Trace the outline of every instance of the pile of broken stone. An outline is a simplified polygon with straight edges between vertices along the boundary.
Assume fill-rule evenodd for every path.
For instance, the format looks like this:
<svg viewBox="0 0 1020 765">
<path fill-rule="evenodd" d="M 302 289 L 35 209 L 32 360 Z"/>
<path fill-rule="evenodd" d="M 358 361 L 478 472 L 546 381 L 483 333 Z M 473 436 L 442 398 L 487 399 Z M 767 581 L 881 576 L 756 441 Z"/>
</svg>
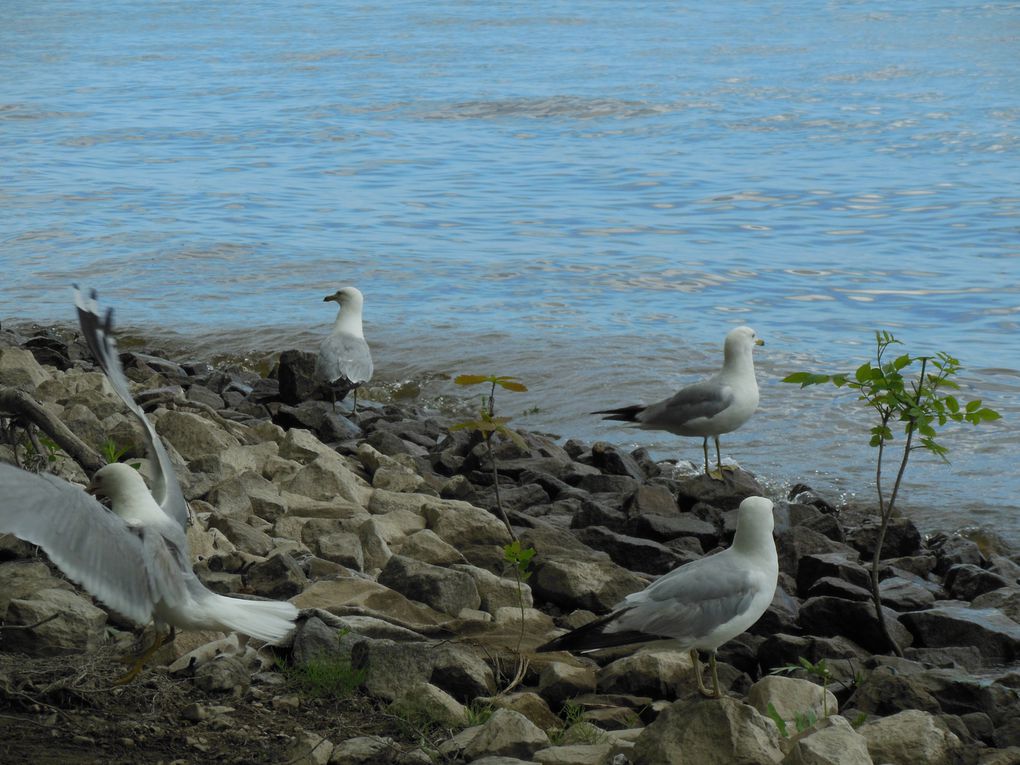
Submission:
<svg viewBox="0 0 1020 765">
<path fill-rule="evenodd" d="M 494 472 L 485 446 L 474 433 L 448 430 L 452 419 L 416 406 L 366 403 L 353 418 L 317 398 L 310 354 L 287 350 L 269 376 L 133 351 L 121 355 L 136 395 L 170 451 L 195 519 L 188 533 L 197 574 L 215 592 L 289 600 L 303 610 L 288 656 L 292 663 L 334 657 L 363 672 L 362 692 L 395 713 L 425 714 L 452 732 L 437 751 L 403 753 L 393 762 L 538 763 L 964 763 L 995 765 L 1020 762 L 1020 556 L 955 535 L 923 536 L 908 518 L 895 518 L 884 543 L 880 586 L 889 628 L 905 656 L 893 656 L 878 627 L 870 597 L 868 568 L 879 529 L 876 517 L 837 508 L 805 486 L 796 486 L 774 506 L 781 575 L 774 602 L 756 626 L 718 650 L 722 699 L 705 699 L 696 693 L 689 656 L 666 647 L 610 649 L 588 657 L 534 653 L 534 648 L 562 631 L 580 626 L 677 566 L 727 546 L 734 531 L 736 505 L 746 496 L 770 494 L 751 474 L 738 469 L 719 481 L 637 451 L 521 432 L 524 445 L 500 441 L 495 448 L 501 502 L 523 547 L 536 550 L 528 580 L 519 582 L 504 555 L 512 536 L 495 512 Z M 113 641 L 130 642 L 131 625 L 67 581 L 24 542 L 0 536 L 0 617 L 6 625 L 39 625 L 3 633 L 0 651 L 39 656 L 92 651 Z M 0 385 L 28 393 L 93 449 L 139 443 L 136 425 L 77 342 L 60 332 L 42 331 L 32 337 L 4 330 L 0 334 Z M 180 633 L 157 671 L 178 672 L 241 699 L 259 684 L 274 685 L 264 652 L 207 648 L 219 635 Z M 386 743 L 319 729 L 312 760 L 338 763 L 377 762 Z M 825 662 L 832 677 L 825 690 L 809 672 L 772 673 L 801 661 Z M 51 467 L 72 482 L 87 479 L 72 459 L 59 457 Z M 469 707 L 491 711 L 483 723 L 469 726 Z M 0 443 L 0 460 L 15 462 L 15 445 Z M 564 709 L 577 725 L 564 732 Z"/>
</svg>

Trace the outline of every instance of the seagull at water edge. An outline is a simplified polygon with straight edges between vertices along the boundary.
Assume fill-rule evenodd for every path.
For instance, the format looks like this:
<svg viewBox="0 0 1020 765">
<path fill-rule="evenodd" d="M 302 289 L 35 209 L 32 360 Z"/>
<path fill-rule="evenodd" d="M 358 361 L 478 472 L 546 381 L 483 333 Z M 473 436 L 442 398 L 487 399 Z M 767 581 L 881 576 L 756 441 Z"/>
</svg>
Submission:
<svg viewBox="0 0 1020 765">
<path fill-rule="evenodd" d="M 363 294 L 354 286 L 346 286 L 323 298 L 323 302 L 337 302 L 339 309 L 333 329 L 320 345 L 315 367 L 315 376 L 329 387 L 334 408 L 337 400 L 343 400 L 350 391 L 354 391 L 352 414 L 356 412 L 358 387 L 371 379 L 373 374 L 373 363 L 369 348 L 364 338 L 362 324 Z"/>
<path fill-rule="evenodd" d="M 732 330 L 727 334 L 724 344 L 724 362 L 720 371 L 708 379 L 685 387 L 671 397 L 650 405 L 634 405 L 591 413 L 606 415 L 603 419 L 630 422 L 643 429 L 660 430 L 683 436 L 703 436 L 705 473 L 714 478 L 722 478 L 722 470 L 719 435 L 736 430 L 748 420 L 757 408 L 759 397 L 752 357 L 753 346 L 763 346 L 764 342 L 750 327 L 742 326 Z M 713 437 L 717 454 L 717 471 L 709 471 L 708 436 Z"/>
<path fill-rule="evenodd" d="M 716 649 L 748 629 L 764 614 L 771 603 L 777 586 L 778 558 L 773 535 L 773 502 L 763 497 L 748 497 L 740 503 L 737 528 L 732 545 L 724 551 L 687 563 L 662 576 L 643 590 L 630 595 L 614 607 L 609 614 L 540 646 L 537 651 L 544 652 L 561 650 L 583 652 L 617 646 L 668 641 L 671 646 L 690 652 L 699 689 L 703 695 L 713 698 L 721 697 L 716 666 Z M 712 680 L 711 691 L 703 683 L 699 650 L 709 651 L 709 663 Z"/>
</svg>

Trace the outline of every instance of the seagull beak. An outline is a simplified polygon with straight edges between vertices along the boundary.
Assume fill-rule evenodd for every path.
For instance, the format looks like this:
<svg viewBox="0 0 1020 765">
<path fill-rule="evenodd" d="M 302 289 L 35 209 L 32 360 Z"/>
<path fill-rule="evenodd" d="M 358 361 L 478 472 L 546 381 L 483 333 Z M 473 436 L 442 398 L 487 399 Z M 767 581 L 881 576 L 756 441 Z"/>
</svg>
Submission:
<svg viewBox="0 0 1020 765">
<path fill-rule="evenodd" d="M 330 295 L 323 298 L 323 302 L 327 302 L 336 300 L 335 299 L 335 295 Z"/>
<path fill-rule="evenodd" d="M 763 339 L 759 338 L 755 340 L 755 345 L 759 346 L 763 346 L 765 345 L 765 341 Z"/>
</svg>

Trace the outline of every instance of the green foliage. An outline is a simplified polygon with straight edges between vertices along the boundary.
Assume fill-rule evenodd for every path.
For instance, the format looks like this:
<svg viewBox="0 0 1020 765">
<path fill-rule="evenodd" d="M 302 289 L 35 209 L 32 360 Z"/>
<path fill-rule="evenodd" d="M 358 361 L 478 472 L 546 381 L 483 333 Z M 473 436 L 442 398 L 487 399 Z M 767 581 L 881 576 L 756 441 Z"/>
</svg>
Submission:
<svg viewBox="0 0 1020 765">
<path fill-rule="evenodd" d="M 550 737 L 551 743 L 556 746 L 568 744 L 598 744 L 604 738 L 604 731 L 587 721 L 583 720 L 585 710 L 583 706 L 569 700 L 564 703 L 563 710 L 564 725 L 560 730 L 553 733 Z"/>
<path fill-rule="evenodd" d="M 786 722 L 778 712 L 772 702 L 769 702 L 767 706 L 767 716 L 774 721 L 778 728 L 781 735 L 785 738 L 789 736 L 788 728 Z"/>
<path fill-rule="evenodd" d="M 798 657 L 798 663 L 788 665 L 774 669 L 770 674 L 789 674 L 799 670 L 803 670 L 821 680 L 823 717 L 828 717 L 830 713 L 828 707 L 828 685 L 832 678 L 830 671 L 824 658 L 820 659 L 816 664 L 803 657 Z M 814 714 L 810 711 L 803 716 L 813 718 L 808 726 L 816 721 Z M 798 726 L 798 731 L 802 729 Z"/>
<path fill-rule="evenodd" d="M 925 449 L 946 462 L 949 449 L 938 441 L 939 428 L 953 422 L 975 425 L 1000 419 L 999 413 L 982 405 L 980 398 L 964 402 L 950 391 L 959 391 L 960 386 L 954 379 L 962 368 L 959 361 L 943 351 L 931 356 L 894 355 L 890 349 L 901 344 L 889 331 L 877 331 L 875 359 L 861 365 L 851 374 L 842 373 L 830 375 L 800 372 L 789 375 L 782 381 L 803 387 L 830 382 L 838 388 L 845 387 L 858 392 L 858 398 L 878 416 L 870 431 L 869 445 L 878 449 L 876 461 L 876 484 L 881 522 L 871 567 L 872 595 L 878 621 L 884 636 L 896 654 L 902 656 L 902 650 L 891 636 L 886 625 L 878 585 L 878 569 L 885 537 L 910 455 L 915 449 Z M 887 445 L 896 438 L 893 425 L 901 423 L 905 438 L 893 487 L 887 500 L 883 485 L 883 463 Z"/>
<path fill-rule="evenodd" d="M 472 727 L 483 724 L 490 719 L 495 710 L 493 706 L 488 704 L 482 704 L 475 701 L 466 707 L 467 713 L 467 727 Z"/>
<path fill-rule="evenodd" d="M 798 384 L 802 387 L 830 382 L 837 387 L 846 387 L 858 392 L 860 400 L 877 413 L 879 422 L 871 428 L 869 444 L 873 447 L 881 447 L 895 438 L 890 422 L 902 422 L 905 435 L 918 434 L 918 448 L 923 448 L 944 459 L 949 450 L 937 441 L 937 428 L 952 422 L 965 422 L 975 425 L 1001 418 L 996 411 L 983 406 L 980 399 L 963 402 L 945 390 L 959 390 L 959 384 L 952 379 L 962 368 L 959 361 L 943 351 L 931 356 L 915 356 L 905 353 L 890 359 L 887 354 L 891 346 L 903 344 L 887 331 L 877 331 L 876 336 L 876 358 L 859 366 L 853 374 L 836 374 L 830 375 L 799 372 L 785 377 L 783 383 Z M 913 379 L 904 375 L 920 363 L 920 371 Z"/>
<path fill-rule="evenodd" d="M 513 565 L 516 571 L 516 576 L 519 582 L 526 582 L 530 577 L 532 573 L 529 569 L 532 558 L 536 555 L 536 550 L 532 547 L 522 548 L 520 541 L 516 539 L 503 546 L 504 558 L 504 562 Z"/>
<path fill-rule="evenodd" d="M 312 657 L 302 664 L 291 666 L 284 665 L 278 660 L 278 665 L 284 673 L 289 683 L 300 692 L 316 698 L 347 698 L 353 696 L 366 678 L 367 669 L 352 669 L 349 658 L 332 656 Z"/>
<path fill-rule="evenodd" d="M 121 458 L 128 452 L 130 447 L 126 447 L 120 448 L 112 438 L 108 438 L 102 445 L 101 449 L 101 453 L 107 464 L 119 462 Z"/>
</svg>

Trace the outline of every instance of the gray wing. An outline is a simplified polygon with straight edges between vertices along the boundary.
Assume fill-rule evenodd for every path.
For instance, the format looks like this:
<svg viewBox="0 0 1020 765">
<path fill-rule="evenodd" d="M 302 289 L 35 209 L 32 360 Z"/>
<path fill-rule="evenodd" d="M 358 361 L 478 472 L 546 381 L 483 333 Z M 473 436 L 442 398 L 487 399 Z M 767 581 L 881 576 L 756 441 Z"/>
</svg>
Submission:
<svg viewBox="0 0 1020 765">
<path fill-rule="evenodd" d="M 670 398 L 647 407 L 637 418 L 642 424 L 664 429 L 682 426 L 696 419 L 714 417 L 730 406 L 734 399 L 734 393 L 730 386 L 709 380 L 687 386 Z"/>
<path fill-rule="evenodd" d="M 324 339 L 320 346 L 316 362 L 316 375 L 330 383 L 344 379 L 355 384 L 360 384 L 370 380 L 373 373 L 373 364 L 368 345 L 364 339 L 345 333 L 332 333 Z"/>
<path fill-rule="evenodd" d="M 138 623 L 145 624 L 152 618 L 154 602 L 142 539 L 118 516 L 109 511 L 79 488 L 48 474 L 34 474 L 0 462 L 0 532 L 9 533 L 43 548 L 54 563 L 69 577 L 111 608 Z"/>
<path fill-rule="evenodd" d="M 659 578 L 646 589 L 628 596 L 621 605 L 624 609 L 611 627 L 612 631 L 631 631 L 693 641 L 702 637 L 747 609 L 757 591 L 755 578 L 749 571 L 732 566 L 725 552 L 695 561 Z"/>
<path fill-rule="evenodd" d="M 94 358 L 106 375 L 114 390 L 143 426 L 146 442 L 146 452 L 156 468 L 152 483 L 152 494 L 156 501 L 167 514 L 185 528 L 188 522 L 188 508 L 168 454 L 153 426 L 141 408 L 135 402 L 119 359 L 116 341 L 112 334 L 112 309 L 108 309 L 104 317 L 100 317 L 94 289 L 87 300 L 75 286 L 75 304 L 83 336 Z"/>
</svg>

